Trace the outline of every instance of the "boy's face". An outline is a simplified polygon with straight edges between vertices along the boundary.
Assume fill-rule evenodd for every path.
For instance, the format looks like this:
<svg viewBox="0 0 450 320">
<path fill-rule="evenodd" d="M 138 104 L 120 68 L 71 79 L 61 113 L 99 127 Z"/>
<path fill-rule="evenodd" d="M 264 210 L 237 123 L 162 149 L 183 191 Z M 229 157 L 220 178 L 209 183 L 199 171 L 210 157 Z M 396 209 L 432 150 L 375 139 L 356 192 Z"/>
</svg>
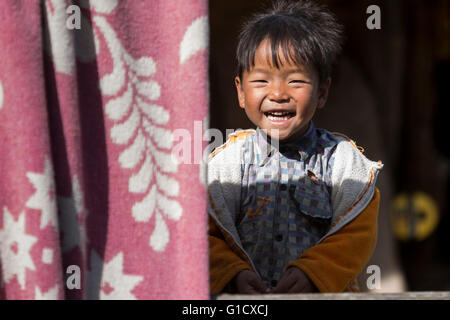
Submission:
<svg viewBox="0 0 450 320">
<path fill-rule="evenodd" d="M 319 81 L 317 73 L 311 67 L 295 64 L 281 54 L 281 62 L 278 69 L 271 64 L 271 51 L 269 41 L 265 40 L 260 43 L 255 55 L 255 64 L 248 73 L 245 69 L 241 79 L 236 76 L 235 81 L 240 107 L 244 109 L 249 119 L 261 129 L 266 129 L 270 137 L 277 138 L 278 129 L 278 140 L 290 141 L 304 134 L 317 108 L 322 108 L 326 101 L 331 80 L 329 78 L 326 84 L 319 87 Z"/>
</svg>

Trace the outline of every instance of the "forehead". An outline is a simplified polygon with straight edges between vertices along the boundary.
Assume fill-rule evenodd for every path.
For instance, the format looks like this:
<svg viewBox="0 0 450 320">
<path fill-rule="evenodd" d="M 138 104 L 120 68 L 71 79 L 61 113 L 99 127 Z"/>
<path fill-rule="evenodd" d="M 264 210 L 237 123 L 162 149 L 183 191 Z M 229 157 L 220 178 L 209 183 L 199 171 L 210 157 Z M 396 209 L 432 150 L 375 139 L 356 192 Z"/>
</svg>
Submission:
<svg viewBox="0 0 450 320">
<path fill-rule="evenodd" d="M 302 72 L 307 73 L 311 73 L 311 67 L 307 64 L 300 60 L 296 55 L 293 47 L 290 43 L 283 46 L 281 44 L 277 47 L 273 48 L 271 43 L 269 39 L 264 39 L 258 46 L 255 52 L 253 64 L 250 65 L 250 71 L 261 68 L 268 69 L 276 69 L 280 70 L 285 69 L 295 69 Z"/>
</svg>

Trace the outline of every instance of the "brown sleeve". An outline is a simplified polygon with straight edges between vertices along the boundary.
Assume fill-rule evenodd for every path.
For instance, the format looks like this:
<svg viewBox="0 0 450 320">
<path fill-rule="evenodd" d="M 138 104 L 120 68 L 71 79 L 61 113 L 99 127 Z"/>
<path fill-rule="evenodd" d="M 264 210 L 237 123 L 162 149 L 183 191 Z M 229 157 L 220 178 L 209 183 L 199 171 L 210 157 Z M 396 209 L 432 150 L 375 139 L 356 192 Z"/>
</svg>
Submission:
<svg viewBox="0 0 450 320">
<path fill-rule="evenodd" d="M 377 225 L 380 195 L 376 187 L 374 196 L 364 211 L 359 214 L 356 218 L 334 234 L 330 235 L 319 244 L 308 249 L 296 260 L 288 264 L 287 268 L 291 266 L 295 266 L 301 269 L 311 280 L 316 286 L 320 292 L 341 292 L 345 290 L 359 274 L 370 258 L 376 246 L 378 225 Z"/>
<path fill-rule="evenodd" d="M 248 269 L 248 270 L 252 270 L 251 266 L 237 255 L 226 242 L 221 231 L 213 219 L 209 216 L 209 254 L 210 286 L 211 294 L 217 294 L 224 291 L 225 287 L 240 271 Z"/>
</svg>

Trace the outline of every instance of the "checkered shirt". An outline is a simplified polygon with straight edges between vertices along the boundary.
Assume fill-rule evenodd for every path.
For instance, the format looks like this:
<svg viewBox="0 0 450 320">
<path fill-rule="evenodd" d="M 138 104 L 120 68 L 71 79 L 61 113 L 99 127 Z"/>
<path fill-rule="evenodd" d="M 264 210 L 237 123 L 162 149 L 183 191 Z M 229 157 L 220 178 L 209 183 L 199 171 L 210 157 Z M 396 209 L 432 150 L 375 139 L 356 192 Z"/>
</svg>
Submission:
<svg viewBox="0 0 450 320">
<path fill-rule="evenodd" d="M 332 216 L 331 200 L 331 170 L 336 142 L 328 131 L 316 128 L 311 121 L 307 132 L 294 142 L 275 145 L 270 144 L 270 138 L 259 128 L 245 140 L 243 151 L 241 202 L 240 212 L 236 222 L 237 228 L 243 247 L 250 257 L 262 279 L 267 285 L 274 287 L 282 275 L 287 264 L 299 258 L 304 251 L 314 245 L 329 230 Z"/>
</svg>

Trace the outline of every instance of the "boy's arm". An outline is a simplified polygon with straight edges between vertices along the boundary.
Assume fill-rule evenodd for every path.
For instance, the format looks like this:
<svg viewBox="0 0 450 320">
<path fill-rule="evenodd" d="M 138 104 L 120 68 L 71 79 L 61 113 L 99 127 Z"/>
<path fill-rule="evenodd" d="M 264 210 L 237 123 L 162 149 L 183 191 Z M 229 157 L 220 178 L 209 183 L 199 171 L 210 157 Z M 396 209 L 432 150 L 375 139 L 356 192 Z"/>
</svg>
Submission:
<svg viewBox="0 0 450 320">
<path fill-rule="evenodd" d="M 240 271 L 247 270 L 252 270 L 251 266 L 243 260 L 235 253 L 232 250 L 225 240 L 221 231 L 213 219 L 209 216 L 209 240 L 210 286 L 211 294 L 217 294 L 223 291 L 230 282 Z"/>
<path fill-rule="evenodd" d="M 296 260 L 288 264 L 287 268 L 294 266 L 300 268 L 310 279 L 313 282 L 320 292 L 341 292 L 345 290 L 358 275 L 370 258 L 375 248 L 377 239 L 377 231 L 378 227 L 377 222 L 380 196 L 379 190 L 375 187 L 375 193 L 371 201 L 363 211 L 352 221 L 337 232 L 324 239 L 321 243 L 308 249 Z"/>
</svg>

